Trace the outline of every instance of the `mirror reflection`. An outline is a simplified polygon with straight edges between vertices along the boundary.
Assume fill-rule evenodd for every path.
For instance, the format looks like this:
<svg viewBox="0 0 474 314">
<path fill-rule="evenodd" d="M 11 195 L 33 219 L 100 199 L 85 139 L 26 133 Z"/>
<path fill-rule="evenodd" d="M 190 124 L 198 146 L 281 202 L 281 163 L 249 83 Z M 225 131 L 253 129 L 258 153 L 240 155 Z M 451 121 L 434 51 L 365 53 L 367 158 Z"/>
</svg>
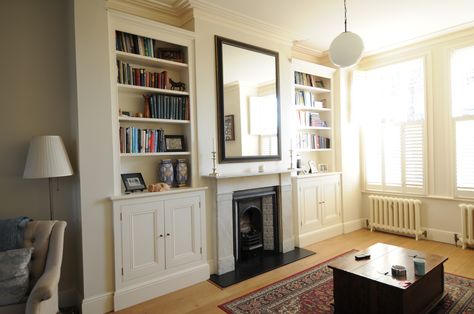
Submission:
<svg viewBox="0 0 474 314">
<path fill-rule="evenodd" d="M 218 83 L 220 132 L 219 136 L 220 161 L 243 161 L 280 159 L 279 120 L 278 73 L 277 63 L 278 59 L 277 53 L 260 48 L 217 37 L 216 40 L 218 56 Z"/>
</svg>

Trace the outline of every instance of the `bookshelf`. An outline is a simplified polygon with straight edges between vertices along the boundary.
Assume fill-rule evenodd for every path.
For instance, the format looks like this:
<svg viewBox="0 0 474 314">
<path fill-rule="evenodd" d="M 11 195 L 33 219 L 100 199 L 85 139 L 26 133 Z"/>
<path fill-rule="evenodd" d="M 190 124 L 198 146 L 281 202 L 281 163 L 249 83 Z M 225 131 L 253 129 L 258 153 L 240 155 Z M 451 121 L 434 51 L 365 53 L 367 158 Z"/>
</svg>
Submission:
<svg viewBox="0 0 474 314">
<path fill-rule="evenodd" d="M 159 182 L 159 166 L 162 159 L 187 159 L 188 177 L 187 187 L 195 187 L 193 180 L 196 171 L 197 157 L 195 144 L 194 89 L 194 39 L 191 32 L 140 19 L 129 18 L 122 14 L 119 18 L 111 19 L 109 30 L 112 97 L 112 119 L 113 123 L 115 184 L 114 195 L 123 195 L 124 189 L 120 174 L 141 172 L 146 184 Z M 184 140 L 183 151 L 167 151 L 164 137 L 169 135 L 182 136 Z"/>
<path fill-rule="evenodd" d="M 333 77 L 335 69 L 296 59 L 292 59 L 292 63 L 294 80 L 293 89 L 294 102 L 293 107 L 295 126 L 295 135 L 292 146 L 298 156 L 294 156 L 301 159 L 301 166 L 304 170 L 309 168 L 308 163 L 311 159 L 317 164 L 326 164 L 329 172 L 335 171 L 334 134 Z"/>
</svg>

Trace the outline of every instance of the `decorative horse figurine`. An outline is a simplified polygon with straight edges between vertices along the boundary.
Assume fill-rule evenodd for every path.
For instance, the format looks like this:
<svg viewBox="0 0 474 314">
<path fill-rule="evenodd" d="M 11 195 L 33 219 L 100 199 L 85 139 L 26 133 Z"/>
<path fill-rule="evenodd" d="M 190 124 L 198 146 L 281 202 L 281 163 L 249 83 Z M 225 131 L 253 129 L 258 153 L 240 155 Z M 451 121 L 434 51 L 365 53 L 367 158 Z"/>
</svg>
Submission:
<svg viewBox="0 0 474 314">
<path fill-rule="evenodd" d="M 171 90 L 185 91 L 185 83 L 181 82 L 174 82 L 170 77 L 169 82 L 171 85 Z"/>
</svg>

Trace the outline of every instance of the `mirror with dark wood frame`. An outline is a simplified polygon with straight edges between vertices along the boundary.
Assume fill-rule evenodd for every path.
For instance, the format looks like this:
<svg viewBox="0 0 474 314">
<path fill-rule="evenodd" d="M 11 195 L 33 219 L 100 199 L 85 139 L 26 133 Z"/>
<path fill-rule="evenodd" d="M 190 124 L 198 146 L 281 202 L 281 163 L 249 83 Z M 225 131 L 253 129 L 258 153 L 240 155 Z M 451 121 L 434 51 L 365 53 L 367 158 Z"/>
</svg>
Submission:
<svg viewBox="0 0 474 314">
<path fill-rule="evenodd" d="M 279 78 L 278 64 L 279 66 L 278 52 L 273 51 L 218 36 L 215 36 L 217 89 L 219 157 L 219 162 L 236 162 L 259 161 L 281 160 L 280 115 Z"/>
</svg>

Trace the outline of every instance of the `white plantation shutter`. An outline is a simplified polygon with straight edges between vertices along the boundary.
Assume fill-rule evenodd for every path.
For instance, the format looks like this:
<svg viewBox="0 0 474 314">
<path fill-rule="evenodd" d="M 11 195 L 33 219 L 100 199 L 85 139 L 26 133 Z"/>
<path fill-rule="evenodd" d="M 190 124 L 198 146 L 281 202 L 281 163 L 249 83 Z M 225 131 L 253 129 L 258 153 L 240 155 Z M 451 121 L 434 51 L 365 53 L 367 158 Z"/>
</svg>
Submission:
<svg viewBox="0 0 474 314">
<path fill-rule="evenodd" d="M 384 147 L 384 165 L 385 181 L 385 185 L 389 186 L 393 186 L 400 187 L 402 184 L 401 152 L 401 129 L 399 125 L 394 126 L 394 125 L 386 126 L 383 131 L 384 135 L 383 141 Z"/>
<path fill-rule="evenodd" d="M 456 170 L 457 186 L 458 190 L 463 190 L 474 191 L 474 118 L 473 120 L 457 121 L 456 124 Z"/>
<path fill-rule="evenodd" d="M 380 128 L 374 127 L 364 129 L 365 166 L 365 171 L 366 181 L 367 185 L 372 186 L 378 186 L 382 185 L 382 142 Z"/>
<path fill-rule="evenodd" d="M 405 185 L 408 187 L 412 187 L 419 188 L 423 187 L 424 179 L 424 161 L 423 154 L 424 156 L 423 133 L 423 123 L 412 123 L 405 125 L 404 134 L 404 150 L 405 154 L 404 158 L 405 164 Z"/>
<path fill-rule="evenodd" d="M 452 55 L 451 64 L 452 110 L 452 114 L 455 132 L 456 172 L 456 194 L 460 197 L 474 197 L 474 45 L 456 50 Z"/>
</svg>

